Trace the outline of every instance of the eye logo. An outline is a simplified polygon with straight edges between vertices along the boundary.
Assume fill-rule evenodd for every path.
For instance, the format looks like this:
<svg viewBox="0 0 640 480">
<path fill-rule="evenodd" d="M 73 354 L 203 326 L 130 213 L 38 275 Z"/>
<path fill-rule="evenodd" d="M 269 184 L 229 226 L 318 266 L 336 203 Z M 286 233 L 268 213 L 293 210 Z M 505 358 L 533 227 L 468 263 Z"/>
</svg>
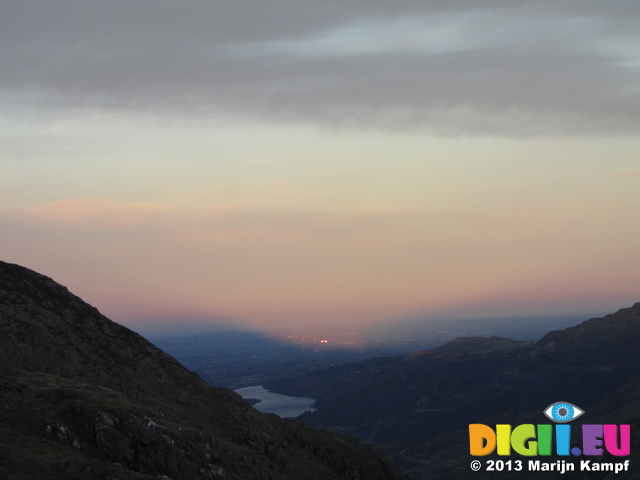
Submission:
<svg viewBox="0 0 640 480">
<path fill-rule="evenodd" d="M 544 411 L 544 413 L 548 418 L 557 423 L 567 423 L 574 420 L 584 414 L 584 411 L 575 405 L 567 402 L 556 402 L 547 407 Z"/>
</svg>

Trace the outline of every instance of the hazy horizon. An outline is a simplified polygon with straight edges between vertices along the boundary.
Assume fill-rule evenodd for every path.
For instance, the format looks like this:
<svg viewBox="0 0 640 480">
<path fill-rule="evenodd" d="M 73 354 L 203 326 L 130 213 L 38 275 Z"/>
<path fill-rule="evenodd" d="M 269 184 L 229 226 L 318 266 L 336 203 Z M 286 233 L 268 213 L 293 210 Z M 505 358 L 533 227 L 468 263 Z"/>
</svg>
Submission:
<svg viewBox="0 0 640 480">
<path fill-rule="evenodd" d="M 636 1 L 531 2 L 461 1 L 411 2 L 288 2 L 284 1 L 206 2 L 108 2 L 64 0 L 57 2 L 0 2 L 0 258 L 51 276 L 109 317 L 136 330 L 206 328 L 217 322 L 258 330 L 357 327 L 418 317 L 499 317 L 612 312 L 637 302 L 640 273 L 638 206 L 640 202 L 640 9 Z"/>
<path fill-rule="evenodd" d="M 225 322 L 213 319 L 157 319 L 145 322 L 126 322 L 130 328 L 149 339 L 177 338 L 190 338 L 225 333 L 243 333 L 259 335 L 266 338 L 286 340 L 295 343 L 314 343 L 314 339 L 319 340 L 330 337 L 332 345 L 347 345 L 349 340 L 357 340 L 358 345 L 372 345 L 412 338 L 419 342 L 428 337 L 439 338 L 448 337 L 451 332 L 455 333 L 452 338 L 459 336 L 502 336 L 518 340 L 532 340 L 531 332 L 536 332 L 539 337 L 551 331 L 564 329 L 590 319 L 602 317 L 613 312 L 593 312 L 532 316 L 524 315 L 488 317 L 458 317 L 448 316 L 386 319 L 357 323 L 306 325 L 302 324 L 271 327 L 263 325 L 254 326 L 232 321 Z M 529 332 L 526 339 L 521 334 Z"/>
</svg>

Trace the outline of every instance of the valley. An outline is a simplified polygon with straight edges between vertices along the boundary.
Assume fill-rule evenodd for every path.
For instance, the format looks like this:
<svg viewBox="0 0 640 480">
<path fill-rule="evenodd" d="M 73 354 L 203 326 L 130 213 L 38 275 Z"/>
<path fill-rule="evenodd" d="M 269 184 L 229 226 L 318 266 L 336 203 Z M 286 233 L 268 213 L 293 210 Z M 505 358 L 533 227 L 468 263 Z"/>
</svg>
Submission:
<svg viewBox="0 0 640 480">
<path fill-rule="evenodd" d="M 374 349 L 349 350 L 295 345 L 270 339 L 270 347 L 252 351 L 261 360 L 251 361 L 245 354 L 230 360 L 207 361 L 203 343 L 200 374 L 210 383 L 220 379 L 233 384 L 256 380 L 269 391 L 291 396 L 313 398 L 315 411 L 303 413 L 298 420 L 309 425 L 348 434 L 375 445 L 413 479 L 495 478 L 487 473 L 469 471 L 468 427 L 470 423 L 548 423 L 541 410 L 556 400 L 570 401 L 585 409 L 590 422 L 630 423 L 632 427 L 634 446 L 638 440 L 636 428 L 640 420 L 640 353 L 636 347 L 640 340 L 640 303 L 612 314 L 576 323 L 526 338 L 515 339 L 498 336 L 458 336 L 438 346 L 397 354 L 398 342 L 391 342 L 386 352 L 379 342 Z M 501 478 L 508 478 L 516 472 L 501 472 Z M 615 478 L 636 478 L 622 472 Z M 481 327 L 491 332 L 490 323 Z M 530 478 L 543 473 L 530 472 Z M 567 472 L 565 478 L 578 478 Z M 208 342 L 216 343 L 213 334 Z M 239 375 L 233 380 L 231 371 Z"/>
</svg>

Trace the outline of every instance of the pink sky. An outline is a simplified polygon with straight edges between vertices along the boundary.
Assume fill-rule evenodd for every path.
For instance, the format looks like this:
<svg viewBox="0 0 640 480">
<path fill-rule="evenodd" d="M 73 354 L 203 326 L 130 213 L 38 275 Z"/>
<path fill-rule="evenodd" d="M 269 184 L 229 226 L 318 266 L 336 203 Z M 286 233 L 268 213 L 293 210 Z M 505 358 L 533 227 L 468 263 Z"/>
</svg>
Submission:
<svg viewBox="0 0 640 480">
<path fill-rule="evenodd" d="M 178 332 L 223 321 L 231 325 L 298 330 L 357 326 L 418 316 L 499 316 L 612 311 L 638 301 L 640 226 L 640 41 L 635 4 L 624 1 L 609 9 L 588 0 L 570 13 L 553 2 L 537 2 L 519 10 L 481 1 L 461 10 L 450 2 L 398 6 L 394 14 L 380 4 L 289 4 L 287 21 L 265 3 L 183 4 L 178 16 L 171 6 L 90 3 L 76 11 L 72 3 L 0 5 L 0 35 L 11 54 L 0 56 L 0 215 L 0 257 L 49 275 L 115 320 L 147 333 L 169 322 Z"/>
</svg>

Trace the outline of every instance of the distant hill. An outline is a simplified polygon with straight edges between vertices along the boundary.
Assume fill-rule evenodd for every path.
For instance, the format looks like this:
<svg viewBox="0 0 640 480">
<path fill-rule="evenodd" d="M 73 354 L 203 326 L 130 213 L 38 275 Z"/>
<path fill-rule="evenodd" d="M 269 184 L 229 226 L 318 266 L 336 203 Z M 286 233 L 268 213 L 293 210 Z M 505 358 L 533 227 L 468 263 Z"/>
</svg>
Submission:
<svg viewBox="0 0 640 480">
<path fill-rule="evenodd" d="M 590 318 L 603 315 L 603 312 L 595 313 L 565 314 L 538 316 L 514 316 L 491 318 L 477 318 L 433 317 L 388 321 L 371 325 L 363 334 L 363 341 L 367 349 L 381 348 L 393 355 L 398 355 L 439 346 L 456 338 L 463 337 L 485 337 L 497 335 L 511 339 L 525 341 L 536 341 L 550 331 L 576 325 Z"/>
<path fill-rule="evenodd" d="M 635 451 L 639 450 L 640 416 L 640 302 L 602 318 L 588 320 L 576 326 L 549 333 L 536 342 L 520 342 L 498 337 L 471 337 L 459 338 L 440 347 L 407 355 L 376 359 L 329 368 L 299 377 L 270 383 L 269 388 L 280 393 L 316 398 L 318 411 L 300 418 L 311 425 L 350 433 L 380 446 L 412 477 L 432 479 L 484 478 L 480 472 L 470 472 L 467 429 L 468 423 L 549 423 L 542 413 L 544 408 L 556 401 L 569 401 L 586 410 L 585 421 L 592 423 L 632 423 Z M 614 478 L 640 478 L 640 466 L 631 474 L 619 474 Z M 565 474 L 564 478 L 582 478 Z"/>
<path fill-rule="evenodd" d="M 404 476 L 377 451 L 348 436 L 314 429 L 297 422 L 259 413 L 233 392 L 211 387 L 172 358 L 132 331 L 109 320 L 92 307 L 49 278 L 19 266 L 0 262 L 0 476 L 3 480 L 66 479 L 142 480 L 147 479 L 195 480 L 214 479 L 400 479 Z"/>
<path fill-rule="evenodd" d="M 526 344 L 527 342 L 508 339 L 502 337 L 493 336 L 489 337 L 461 337 L 453 340 L 441 346 L 425 351 L 413 353 L 415 355 L 424 354 L 432 356 L 450 356 L 466 354 L 493 354 L 499 352 L 511 351 Z"/>
</svg>

